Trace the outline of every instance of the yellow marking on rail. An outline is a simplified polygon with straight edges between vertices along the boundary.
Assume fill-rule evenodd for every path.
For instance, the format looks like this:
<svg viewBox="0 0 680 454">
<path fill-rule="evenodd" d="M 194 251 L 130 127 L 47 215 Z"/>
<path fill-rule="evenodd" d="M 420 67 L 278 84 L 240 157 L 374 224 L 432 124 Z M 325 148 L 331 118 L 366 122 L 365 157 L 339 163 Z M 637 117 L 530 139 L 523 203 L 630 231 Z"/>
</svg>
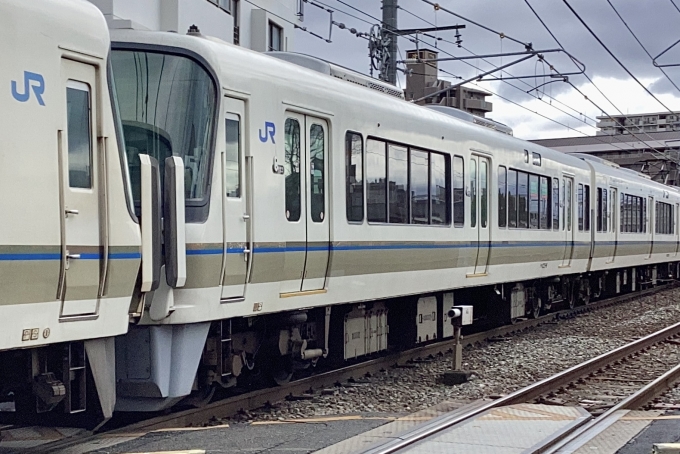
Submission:
<svg viewBox="0 0 680 454">
<path fill-rule="evenodd" d="M 321 289 L 319 290 L 312 290 L 295 292 L 285 293 L 280 293 L 280 298 L 285 298 L 301 296 L 305 296 L 312 295 L 328 293 L 326 289 Z"/>
</svg>

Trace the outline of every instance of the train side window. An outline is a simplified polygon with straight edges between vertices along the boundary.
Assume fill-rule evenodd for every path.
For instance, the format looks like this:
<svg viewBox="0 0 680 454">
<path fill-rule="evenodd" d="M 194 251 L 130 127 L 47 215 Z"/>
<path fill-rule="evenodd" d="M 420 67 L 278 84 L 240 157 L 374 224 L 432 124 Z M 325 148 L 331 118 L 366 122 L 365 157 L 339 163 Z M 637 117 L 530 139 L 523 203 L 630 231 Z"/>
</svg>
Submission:
<svg viewBox="0 0 680 454">
<path fill-rule="evenodd" d="M 480 162 L 480 220 L 481 220 L 480 224 L 482 228 L 487 228 L 488 206 L 488 161 L 483 158 Z"/>
<path fill-rule="evenodd" d="M 369 222 L 387 222 L 387 216 L 386 170 L 386 142 L 369 139 L 366 146 L 366 168 L 367 190 L 367 218 Z"/>
<path fill-rule="evenodd" d="M 346 210 L 347 220 L 351 222 L 362 222 L 364 218 L 363 159 L 363 138 L 359 133 L 347 132 L 346 138 Z"/>
<path fill-rule="evenodd" d="M 323 222 L 325 215 L 325 136 L 324 127 L 319 124 L 312 124 L 310 128 L 310 143 L 309 147 L 310 153 L 309 160 L 310 187 L 309 189 L 311 218 L 313 222 Z"/>
<path fill-rule="evenodd" d="M 584 185 L 584 231 L 590 231 L 590 218 L 591 214 L 590 209 L 590 185 Z"/>
<path fill-rule="evenodd" d="M 573 191 L 572 186 L 573 184 L 571 178 L 566 181 L 565 199 L 566 213 L 566 217 L 567 231 L 572 231 L 572 225 L 573 213 L 572 215 L 573 207 Z"/>
<path fill-rule="evenodd" d="M 647 227 L 646 212 L 647 214 L 646 203 L 646 198 L 640 198 L 641 205 L 640 216 L 640 224 L 642 228 L 641 231 L 646 234 Z"/>
<path fill-rule="evenodd" d="M 539 229 L 539 176 L 531 174 L 533 175 L 529 175 L 529 229 Z"/>
<path fill-rule="evenodd" d="M 518 178 L 517 187 L 518 198 L 517 196 L 518 214 L 518 228 L 529 228 L 529 202 L 528 198 L 529 194 L 529 174 L 519 171 L 517 173 Z"/>
<path fill-rule="evenodd" d="M 459 156 L 454 156 L 453 161 L 453 221 L 455 226 L 464 226 L 465 218 L 465 192 L 464 169 L 464 159 Z"/>
<path fill-rule="evenodd" d="M 90 105 L 90 86 L 84 83 L 69 80 L 67 88 L 67 129 L 69 180 L 69 187 L 87 189 L 92 188 L 92 145 Z"/>
<path fill-rule="evenodd" d="M 577 202 L 578 206 L 577 210 L 578 218 L 578 230 L 583 232 L 584 228 L 584 195 L 583 184 L 578 184 L 577 195 Z"/>
<path fill-rule="evenodd" d="M 560 201 L 559 178 L 553 178 L 552 183 L 552 226 L 553 230 L 560 230 Z"/>
<path fill-rule="evenodd" d="M 602 224 L 603 226 L 603 217 L 602 192 L 603 194 L 602 188 L 597 188 L 596 207 L 596 226 L 597 232 L 603 231 Z"/>
<path fill-rule="evenodd" d="M 614 194 L 614 190 L 610 188 L 609 191 L 609 232 L 615 232 L 616 225 L 615 224 L 616 219 L 615 216 L 616 212 L 615 211 L 615 206 L 616 202 Z"/>
<path fill-rule="evenodd" d="M 416 224 L 428 224 L 430 219 L 430 211 L 431 207 L 430 203 L 429 186 L 429 153 L 424 151 L 410 149 L 410 178 L 411 210 L 411 223 Z"/>
<path fill-rule="evenodd" d="M 286 217 L 288 221 L 293 222 L 299 221 L 301 213 L 301 193 L 300 170 L 300 148 L 301 144 L 300 127 L 299 123 L 296 119 L 288 118 L 285 123 L 285 160 L 284 165 Z"/>
<path fill-rule="evenodd" d="M 620 232 L 625 232 L 625 212 L 626 214 L 625 205 L 625 194 L 621 193 L 620 196 Z"/>
<path fill-rule="evenodd" d="M 608 212 L 608 205 L 607 188 L 603 189 L 603 194 L 602 205 L 603 203 L 602 211 L 603 223 L 603 227 L 602 231 L 605 232 L 609 230 L 608 227 L 609 219 L 607 214 Z"/>
<path fill-rule="evenodd" d="M 406 147 L 390 144 L 388 147 L 388 209 L 389 223 L 405 224 L 409 223 L 408 203 L 409 199 L 408 176 L 408 151 Z"/>
<path fill-rule="evenodd" d="M 438 225 L 450 224 L 450 187 L 448 183 L 450 180 L 450 176 L 448 172 L 447 160 L 446 156 L 436 153 L 430 153 L 430 186 L 431 208 L 431 224 Z"/>
<path fill-rule="evenodd" d="M 550 228 L 550 215 L 549 211 L 550 207 L 549 199 L 550 195 L 549 181 L 547 177 L 540 177 L 540 188 L 539 211 L 539 228 L 546 230 Z"/>
<path fill-rule="evenodd" d="M 508 170 L 507 185 L 508 211 L 508 226 L 511 228 L 517 228 L 518 209 L 517 208 L 517 171 L 511 169 Z"/>
<path fill-rule="evenodd" d="M 471 227 L 476 227 L 477 217 L 476 213 L 477 211 L 477 162 L 475 158 L 471 158 L 470 163 L 470 187 L 471 209 L 471 214 L 470 223 Z"/>
<path fill-rule="evenodd" d="M 507 169 L 503 166 L 499 166 L 498 169 L 498 227 L 507 227 Z"/>
<path fill-rule="evenodd" d="M 225 161 L 226 197 L 237 198 L 241 197 L 241 184 L 240 131 L 240 121 L 237 116 L 236 119 L 226 118 L 226 150 Z"/>
</svg>

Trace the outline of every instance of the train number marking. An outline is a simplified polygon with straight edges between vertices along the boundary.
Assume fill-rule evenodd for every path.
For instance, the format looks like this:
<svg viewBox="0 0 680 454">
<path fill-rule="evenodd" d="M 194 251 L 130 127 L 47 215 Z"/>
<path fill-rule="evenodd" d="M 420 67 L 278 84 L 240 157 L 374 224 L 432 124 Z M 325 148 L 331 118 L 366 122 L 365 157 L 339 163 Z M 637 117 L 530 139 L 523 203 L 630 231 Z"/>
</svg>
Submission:
<svg viewBox="0 0 680 454">
<path fill-rule="evenodd" d="M 262 143 L 266 143 L 270 138 L 273 145 L 275 143 L 275 134 L 276 128 L 274 122 L 265 122 L 264 133 L 262 129 L 259 130 L 259 138 Z"/>
<path fill-rule="evenodd" d="M 37 340 L 39 336 L 40 330 L 39 328 L 32 328 L 30 329 L 23 329 L 22 332 L 22 342 L 33 340 Z"/>
<path fill-rule="evenodd" d="M 23 83 L 24 87 L 23 93 L 19 93 L 17 89 L 17 82 L 12 79 L 11 84 L 12 95 L 18 102 L 25 102 L 29 101 L 31 94 L 30 88 L 32 90 L 36 99 L 41 106 L 45 106 L 42 96 L 45 90 L 45 84 L 43 76 L 39 74 L 27 71 L 24 71 Z"/>
</svg>

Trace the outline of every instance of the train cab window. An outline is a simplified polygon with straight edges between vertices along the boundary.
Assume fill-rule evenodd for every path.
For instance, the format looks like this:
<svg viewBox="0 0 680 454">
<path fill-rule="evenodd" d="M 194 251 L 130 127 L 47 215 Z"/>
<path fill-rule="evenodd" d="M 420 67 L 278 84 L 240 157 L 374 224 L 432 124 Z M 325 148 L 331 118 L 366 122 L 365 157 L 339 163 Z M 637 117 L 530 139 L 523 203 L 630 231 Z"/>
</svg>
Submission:
<svg viewBox="0 0 680 454">
<path fill-rule="evenodd" d="M 395 223 L 400 224 L 409 223 L 408 204 L 408 151 L 406 147 L 390 144 L 388 148 L 388 209 L 389 223 Z"/>
<path fill-rule="evenodd" d="M 313 222 L 323 222 L 325 215 L 325 134 L 324 127 L 319 124 L 312 124 L 309 133 L 309 141 L 310 160 L 309 165 L 310 185 L 309 189 L 310 199 L 310 214 Z"/>
<path fill-rule="evenodd" d="M 529 175 L 529 229 L 539 229 L 539 176 L 531 174 L 533 175 Z"/>
<path fill-rule="evenodd" d="M 387 216 L 386 170 L 386 142 L 370 139 L 366 143 L 366 168 L 367 190 L 367 218 L 369 222 L 387 222 Z"/>
<path fill-rule="evenodd" d="M 518 226 L 517 219 L 518 215 L 517 194 L 517 171 L 509 169 L 507 175 L 507 188 L 508 210 L 508 227 L 512 228 L 516 228 Z"/>
<path fill-rule="evenodd" d="M 90 87 L 85 83 L 69 81 L 67 87 L 67 127 L 69 186 L 73 188 L 92 188 L 92 144 L 90 106 Z"/>
<path fill-rule="evenodd" d="M 553 230 L 560 230 L 560 198 L 559 183 L 559 179 L 553 177 L 552 184 L 552 226 Z"/>
<path fill-rule="evenodd" d="M 498 169 L 498 227 L 507 227 L 507 169 L 503 166 L 499 166 Z"/>
<path fill-rule="evenodd" d="M 301 144 L 300 125 L 297 119 L 289 118 L 285 121 L 285 159 L 284 163 L 285 193 L 286 217 L 288 221 L 293 222 L 299 221 L 301 214 L 301 193 L 300 170 L 300 142 Z"/>
<path fill-rule="evenodd" d="M 362 222 L 364 218 L 363 169 L 363 139 L 361 135 L 349 131 L 346 135 L 346 208 L 347 220 L 351 222 Z"/>
<path fill-rule="evenodd" d="M 539 211 L 539 228 L 546 230 L 550 228 L 550 215 L 549 211 L 550 207 L 549 198 L 550 194 L 549 181 L 547 177 L 540 177 L 540 188 Z"/>
<path fill-rule="evenodd" d="M 479 184 L 480 188 L 480 224 L 482 228 L 486 228 L 488 221 L 488 175 L 488 161 L 485 159 L 480 159 L 480 180 Z"/>
<path fill-rule="evenodd" d="M 226 197 L 239 198 L 241 195 L 241 180 L 240 135 L 240 122 L 238 117 L 234 116 L 234 118 L 226 118 L 226 150 L 225 163 Z"/>
<path fill-rule="evenodd" d="M 450 176 L 448 172 L 447 160 L 446 156 L 436 153 L 430 153 L 430 184 L 431 206 L 431 225 L 450 225 L 450 187 L 448 183 L 450 180 Z"/>
<path fill-rule="evenodd" d="M 429 155 L 427 152 L 418 150 L 411 150 L 410 157 L 410 183 L 411 205 L 411 223 L 416 224 L 429 224 L 431 206 L 429 196 Z"/>
<path fill-rule="evenodd" d="M 522 172 L 517 172 L 517 190 L 518 228 L 529 228 L 529 174 Z"/>
<path fill-rule="evenodd" d="M 471 208 L 470 227 L 476 227 L 477 219 L 477 162 L 475 158 L 470 159 L 470 188 Z"/>
<path fill-rule="evenodd" d="M 464 226 L 465 218 L 465 193 L 464 170 L 464 161 L 462 157 L 458 156 L 453 156 L 453 218 L 454 226 Z"/>
</svg>

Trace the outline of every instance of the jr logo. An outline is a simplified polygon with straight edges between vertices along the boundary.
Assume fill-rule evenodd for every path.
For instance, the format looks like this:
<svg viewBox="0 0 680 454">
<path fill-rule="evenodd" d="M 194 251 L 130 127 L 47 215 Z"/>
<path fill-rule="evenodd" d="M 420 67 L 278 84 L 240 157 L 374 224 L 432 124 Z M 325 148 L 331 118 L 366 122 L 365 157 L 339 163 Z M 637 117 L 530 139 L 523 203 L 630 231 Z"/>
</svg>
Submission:
<svg viewBox="0 0 680 454">
<path fill-rule="evenodd" d="M 30 98 L 30 89 L 32 89 L 36 99 L 41 106 L 45 106 L 42 96 L 45 90 L 45 85 L 43 76 L 39 74 L 27 71 L 24 71 L 23 89 L 23 93 L 19 93 L 17 89 L 17 82 L 13 80 L 11 83 L 12 96 L 19 102 L 27 102 Z"/>
<path fill-rule="evenodd" d="M 274 140 L 276 128 L 274 123 L 270 122 L 265 122 L 264 133 L 262 129 L 259 130 L 259 138 L 261 142 L 266 143 L 271 137 L 271 141 L 274 145 L 276 140 Z"/>
</svg>

